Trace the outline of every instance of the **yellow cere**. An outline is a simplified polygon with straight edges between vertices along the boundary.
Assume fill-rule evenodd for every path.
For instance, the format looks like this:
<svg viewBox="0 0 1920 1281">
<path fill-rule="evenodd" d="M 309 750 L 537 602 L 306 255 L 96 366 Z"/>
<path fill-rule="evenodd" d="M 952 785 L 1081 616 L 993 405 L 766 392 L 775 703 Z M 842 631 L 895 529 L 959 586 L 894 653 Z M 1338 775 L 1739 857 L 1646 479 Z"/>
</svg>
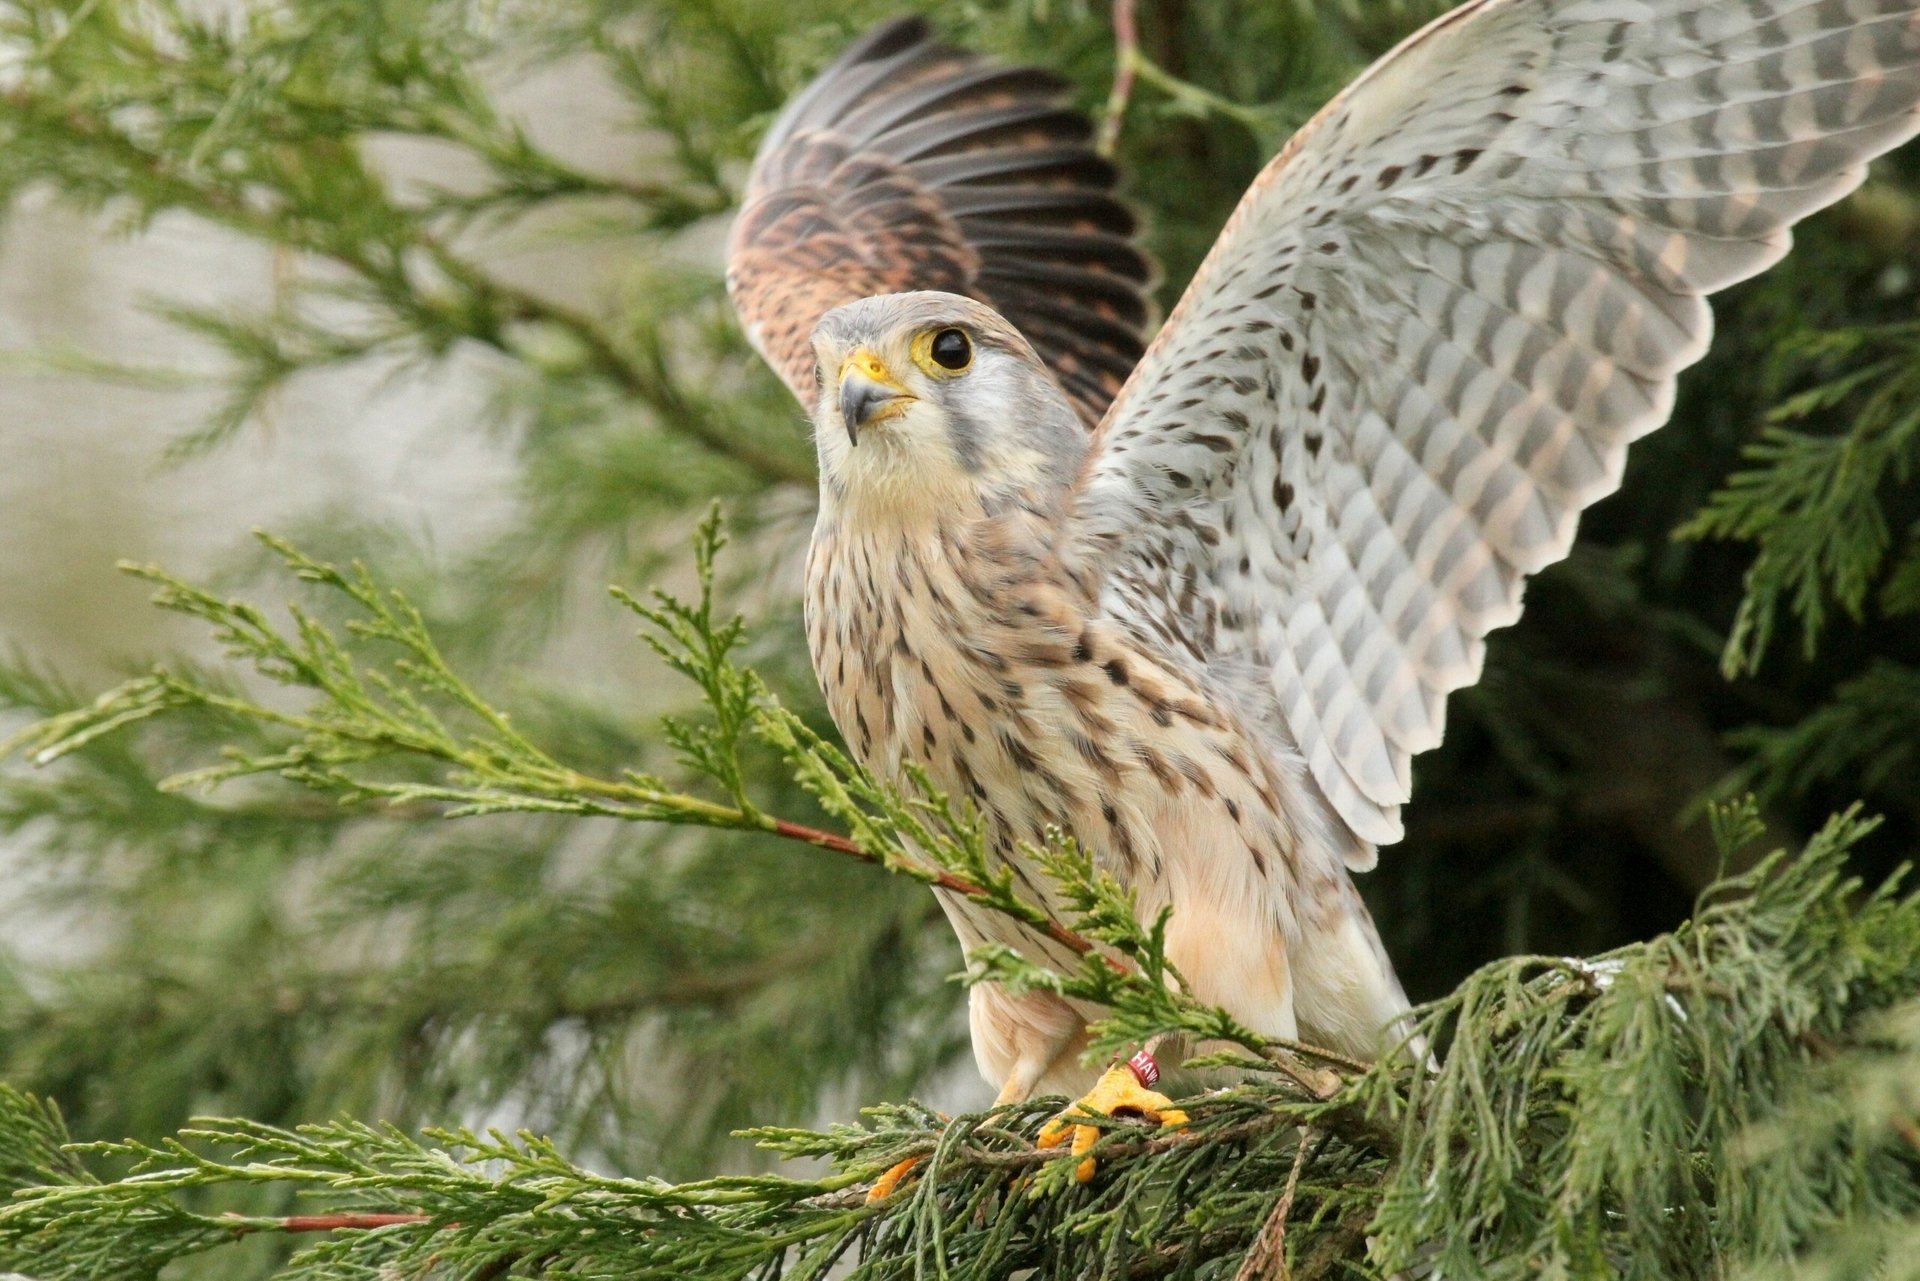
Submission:
<svg viewBox="0 0 1920 1281">
<path fill-rule="evenodd" d="M 868 347 L 862 346 L 847 355 L 841 366 L 840 377 L 843 381 L 850 370 L 859 372 L 870 380 L 882 386 L 898 390 L 904 390 L 881 358 Z M 915 359 L 919 360 L 917 343 Z"/>
</svg>

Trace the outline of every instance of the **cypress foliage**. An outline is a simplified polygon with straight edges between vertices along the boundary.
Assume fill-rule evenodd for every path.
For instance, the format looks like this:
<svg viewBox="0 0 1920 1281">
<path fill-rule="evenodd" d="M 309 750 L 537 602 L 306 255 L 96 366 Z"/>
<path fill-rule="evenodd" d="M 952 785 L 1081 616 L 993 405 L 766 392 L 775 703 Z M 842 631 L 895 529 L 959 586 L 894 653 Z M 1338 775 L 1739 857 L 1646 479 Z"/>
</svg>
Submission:
<svg viewBox="0 0 1920 1281">
<path fill-rule="evenodd" d="M 1672 426 L 1636 447 L 1624 492 L 1589 515 L 1575 558 L 1539 578 L 1523 624 L 1494 638 L 1482 684 L 1454 698 L 1447 745 L 1419 761 L 1409 836 L 1363 884 L 1441 1060 L 1435 1073 L 1395 1073 L 1260 1039 L 1169 991 L 1156 936 L 1063 837 L 1046 855 L 1077 913 L 1055 927 L 1128 960 L 1049 975 L 1005 953 L 961 958 L 921 881 L 935 875 L 1032 919 L 944 797 L 893 795 L 851 769 L 826 728 L 785 587 L 807 517 L 812 452 L 788 398 L 734 332 L 707 247 L 768 113 L 884 6 L 805 0 L 292 1 L 225 12 L 168 0 L 35 0 L 0 7 L 0 207 L 40 191 L 125 227 L 189 216 L 282 251 L 293 266 L 273 307 L 250 314 L 159 304 L 225 358 L 223 405 L 166 452 L 186 460 L 251 431 L 278 388 L 340 368 L 421 368 L 481 351 L 521 468 L 514 525 L 484 547 L 450 555 L 350 520 L 276 539 L 217 592 L 141 566 L 160 606 L 199 621 L 229 654 L 211 668 L 168 657 L 109 692 L 75 689 L 50 655 L 0 657 L 0 832 L 18 840 L 29 909 L 85 922 L 90 945 L 56 960 L 0 949 L 1 1265 L 38 1278 L 150 1276 L 174 1260 L 206 1276 L 801 1275 L 1156 1275 L 1745 1276 L 1920 1276 L 1920 907 L 1893 875 L 1920 829 L 1920 492 L 1919 157 L 1890 156 L 1856 197 L 1804 226 L 1792 257 L 1721 301 L 1715 350 L 1686 380 Z M 1150 8 L 1117 150 L 1174 296 L 1257 165 L 1331 93 L 1438 4 L 1238 1 Z M 1235 1067 L 1177 1135 L 1115 1125 L 1089 1187 L 1031 1140 L 1055 1102 L 949 1118 L 896 1102 L 843 1126 L 860 1100 L 901 1100 L 967 1057 L 954 971 L 1061 987 L 1112 1006 L 1103 1050 L 1167 1031 L 1207 1042 Z M 935 14 L 951 38 L 1063 71 L 1102 110 L 1116 59 L 1101 9 L 1014 2 Z M 655 151 L 644 166 L 602 173 L 543 145 L 499 104 L 519 80 L 587 66 Z M 531 285 L 502 264 L 555 234 L 602 241 L 628 265 L 598 294 Z M 627 610 L 653 651 L 612 646 L 589 675 L 553 661 L 574 628 Z M 419 183 L 380 158 L 393 138 L 444 149 L 471 176 L 456 188 Z M 861 1185 L 901 1156 L 928 1154 L 917 1182 L 871 1207 Z M 663 577 L 678 594 L 587 600 L 573 585 Z M 899 856 L 904 835 L 939 859 L 937 873 Z M 740 546 L 699 516 L 717 496 Z M 605 696 L 631 686 L 665 722 Z M 808 1158 L 803 1176 L 763 1173 L 780 1156 Z"/>
</svg>

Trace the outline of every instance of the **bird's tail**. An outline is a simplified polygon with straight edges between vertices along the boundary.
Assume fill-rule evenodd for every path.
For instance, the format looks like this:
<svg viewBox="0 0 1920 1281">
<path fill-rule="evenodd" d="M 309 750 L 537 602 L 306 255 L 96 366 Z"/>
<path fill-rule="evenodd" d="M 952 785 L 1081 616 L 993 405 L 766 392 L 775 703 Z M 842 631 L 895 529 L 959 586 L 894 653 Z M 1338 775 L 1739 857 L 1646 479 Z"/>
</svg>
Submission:
<svg viewBox="0 0 1920 1281">
<path fill-rule="evenodd" d="M 1340 911 L 1329 914 L 1323 928 L 1309 931 L 1296 946 L 1292 967 L 1297 1018 L 1303 1040 L 1367 1062 L 1392 1054 L 1418 1062 L 1428 1061 L 1429 1049 L 1413 1027 L 1408 1000 L 1364 903 L 1348 881 L 1343 887 L 1347 900 Z"/>
</svg>

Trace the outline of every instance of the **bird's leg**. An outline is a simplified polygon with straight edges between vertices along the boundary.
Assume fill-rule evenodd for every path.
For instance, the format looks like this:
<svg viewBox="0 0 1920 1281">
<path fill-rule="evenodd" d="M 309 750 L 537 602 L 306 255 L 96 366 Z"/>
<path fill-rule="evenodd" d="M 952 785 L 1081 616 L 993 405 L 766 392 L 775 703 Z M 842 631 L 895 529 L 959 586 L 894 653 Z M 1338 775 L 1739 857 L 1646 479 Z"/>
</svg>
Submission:
<svg viewBox="0 0 1920 1281">
<path fill-rule="evenodd" d="M 1071 1139 L 1071 1153 L 1079 1159 L 1075 1178 L 1082 1183 L 1092 1180 L 1097 1162 L 1087 1154 L 1101 1133 L 1096 1126 L 1075 1122 L 1075 1116 L 1139 1117 L 1167 1129 L 1184 1127 L 1189 1120 L 1185 1112 L 1172 1106 L 1172 1099 L 1152 1089 L 1159 1081 L 1159 1068 L 1152 1052 L 1162 1039 L 1156 1038 L 1127 1061 L 1111 1066 L 1087 1094 L 1052 1119 L 1043 1127 L 1037 1140 L 1039 1147 L 1051 1148 Z"/>
</svg>

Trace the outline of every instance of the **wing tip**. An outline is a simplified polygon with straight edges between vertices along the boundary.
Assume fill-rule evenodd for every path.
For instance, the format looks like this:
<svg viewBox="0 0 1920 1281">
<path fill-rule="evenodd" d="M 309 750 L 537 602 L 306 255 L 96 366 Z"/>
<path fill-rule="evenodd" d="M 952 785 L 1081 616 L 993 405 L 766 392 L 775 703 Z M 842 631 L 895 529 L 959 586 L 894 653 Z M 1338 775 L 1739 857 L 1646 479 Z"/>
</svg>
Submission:
<svg viewBox="0 0 1920 1281">
<path fill-rule="evenodd" d="M 931 22 L 923 13 L 907 12 L 879 21 L 858 38 L 837 61 L 849 63 L 889 57 L 932 39 L 933 33 Z"/>
</svg>

